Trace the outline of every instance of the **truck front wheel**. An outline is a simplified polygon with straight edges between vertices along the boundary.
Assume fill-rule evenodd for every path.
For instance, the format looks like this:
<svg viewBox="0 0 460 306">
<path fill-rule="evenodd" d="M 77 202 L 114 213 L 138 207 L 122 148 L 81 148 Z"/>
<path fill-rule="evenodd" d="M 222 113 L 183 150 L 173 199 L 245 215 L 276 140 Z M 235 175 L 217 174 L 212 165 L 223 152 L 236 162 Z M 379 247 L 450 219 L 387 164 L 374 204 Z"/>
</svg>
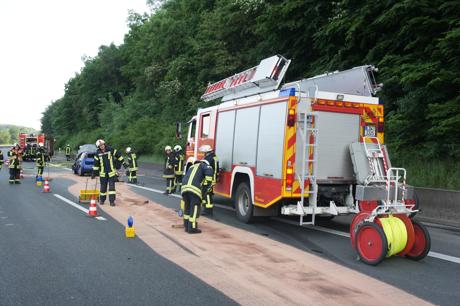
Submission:
<svg viewBox="0 0 460 306">
<path fill-rule="evenodd" d="M 243 182 L 238 185 L 235 195 L 235 205 L 237 217 L 239 220 L 245 223 L 251 223 L 253 220 L 253 206 L 250 188 L 247 183 Z"/>
</svg>

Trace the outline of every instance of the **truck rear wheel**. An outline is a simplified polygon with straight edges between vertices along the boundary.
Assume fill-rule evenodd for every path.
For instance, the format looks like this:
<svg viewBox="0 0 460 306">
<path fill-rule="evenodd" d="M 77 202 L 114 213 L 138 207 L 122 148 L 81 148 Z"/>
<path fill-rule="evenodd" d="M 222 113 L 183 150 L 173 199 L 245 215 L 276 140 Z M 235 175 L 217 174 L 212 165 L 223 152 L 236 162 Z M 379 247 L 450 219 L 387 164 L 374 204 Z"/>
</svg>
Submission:
<svg viewBox="0 0 460 306">
<path fill-rule="evenodd" d="M 253 220 L 253 206 L 251 194 L 250 189 L 247 183 L 243 182 L 239 184 L 235 194 L 235 205 L 237 217 L 239 220 L 245 223 L 251 223 Z"/>
</svg>

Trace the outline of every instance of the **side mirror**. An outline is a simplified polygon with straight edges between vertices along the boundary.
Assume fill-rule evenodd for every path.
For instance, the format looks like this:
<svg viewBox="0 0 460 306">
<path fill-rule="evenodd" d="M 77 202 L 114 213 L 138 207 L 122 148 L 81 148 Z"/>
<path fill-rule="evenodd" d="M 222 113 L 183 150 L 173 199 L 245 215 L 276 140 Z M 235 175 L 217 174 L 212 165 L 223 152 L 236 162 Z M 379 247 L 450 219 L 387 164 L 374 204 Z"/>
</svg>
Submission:
<svg viewBox="0 0 460 306">
<path fill-rule="evenodd" d="M 181 122 L 176 122 L 176 139 L 182 139 L 181 128 Z"/>
</svg>

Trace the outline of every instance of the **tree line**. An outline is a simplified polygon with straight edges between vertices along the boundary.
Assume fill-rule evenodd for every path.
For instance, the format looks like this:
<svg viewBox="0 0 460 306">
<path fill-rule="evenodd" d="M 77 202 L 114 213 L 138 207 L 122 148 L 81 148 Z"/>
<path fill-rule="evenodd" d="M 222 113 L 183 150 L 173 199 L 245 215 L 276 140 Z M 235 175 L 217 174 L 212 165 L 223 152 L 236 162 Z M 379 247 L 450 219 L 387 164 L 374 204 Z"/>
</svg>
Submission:
<svg viewBox="0 0 460 306">
<path fill-rule="evenodd" d="M 346 69 L 364 64 L 373 64 L 379 68 L 378 81 L 385 84 L 379 95 L 385 105 L 386 139 L 391 154 L 400 159 L 417 156 L 424 159 L 441 158 L 453 160 L 460 156 L 460 78 L 458 70 L 460 66 L 460 34 L 460 1 L 422 0 L 392 0 L 374 1 L 352 0 L 325 1 L 317 0 L 164 0 L 150 14 L 140 15 L 132 12 L 128 18 L 129 30 L 121 45 L 100 46 L 98 56 L 84 59 L 84 68 L 65 84 L 65 95 L 50 105 L 43 114 L 41 123 L 43 132 L 54 134 L 60 146 L 68 142 L 75 146 L 103 137 L 116 146 L 132 146 L 142 153 L 161 153 L 164 145 L 175 143 L 175 121 L 187 121 L 199 107 L 210 106 L 199 99 L 207 84 L 258 64 L 261 59 L 278 53 L 292 60 L 285 80 L 290 81 L 330 71 Z M 154 5 L 160 2 L 150 0 L 150 4 Z"/>
<path fill-rule="evenodd" d="M 21 126 L 0 124 L 0 144 L 8 144 L 8 145 L 19 142 L 18 141 L 19 135 L 19 133 L 37 133 L 36 129 Z"/>
</svg>

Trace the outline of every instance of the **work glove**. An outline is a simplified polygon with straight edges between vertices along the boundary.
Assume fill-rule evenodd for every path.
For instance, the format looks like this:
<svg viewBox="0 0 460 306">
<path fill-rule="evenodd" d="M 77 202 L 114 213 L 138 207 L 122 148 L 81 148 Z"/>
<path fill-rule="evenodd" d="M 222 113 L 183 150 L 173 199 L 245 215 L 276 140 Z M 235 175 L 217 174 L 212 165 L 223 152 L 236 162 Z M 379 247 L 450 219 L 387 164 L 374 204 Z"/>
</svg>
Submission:
<svg viewBox="0 0 460 306">
<path fill-rule="evenodd" d="M 123 166 L 126 170 L 127 169 L 129 165 L 126 163 L 124 163 Z"/>
</svg>

